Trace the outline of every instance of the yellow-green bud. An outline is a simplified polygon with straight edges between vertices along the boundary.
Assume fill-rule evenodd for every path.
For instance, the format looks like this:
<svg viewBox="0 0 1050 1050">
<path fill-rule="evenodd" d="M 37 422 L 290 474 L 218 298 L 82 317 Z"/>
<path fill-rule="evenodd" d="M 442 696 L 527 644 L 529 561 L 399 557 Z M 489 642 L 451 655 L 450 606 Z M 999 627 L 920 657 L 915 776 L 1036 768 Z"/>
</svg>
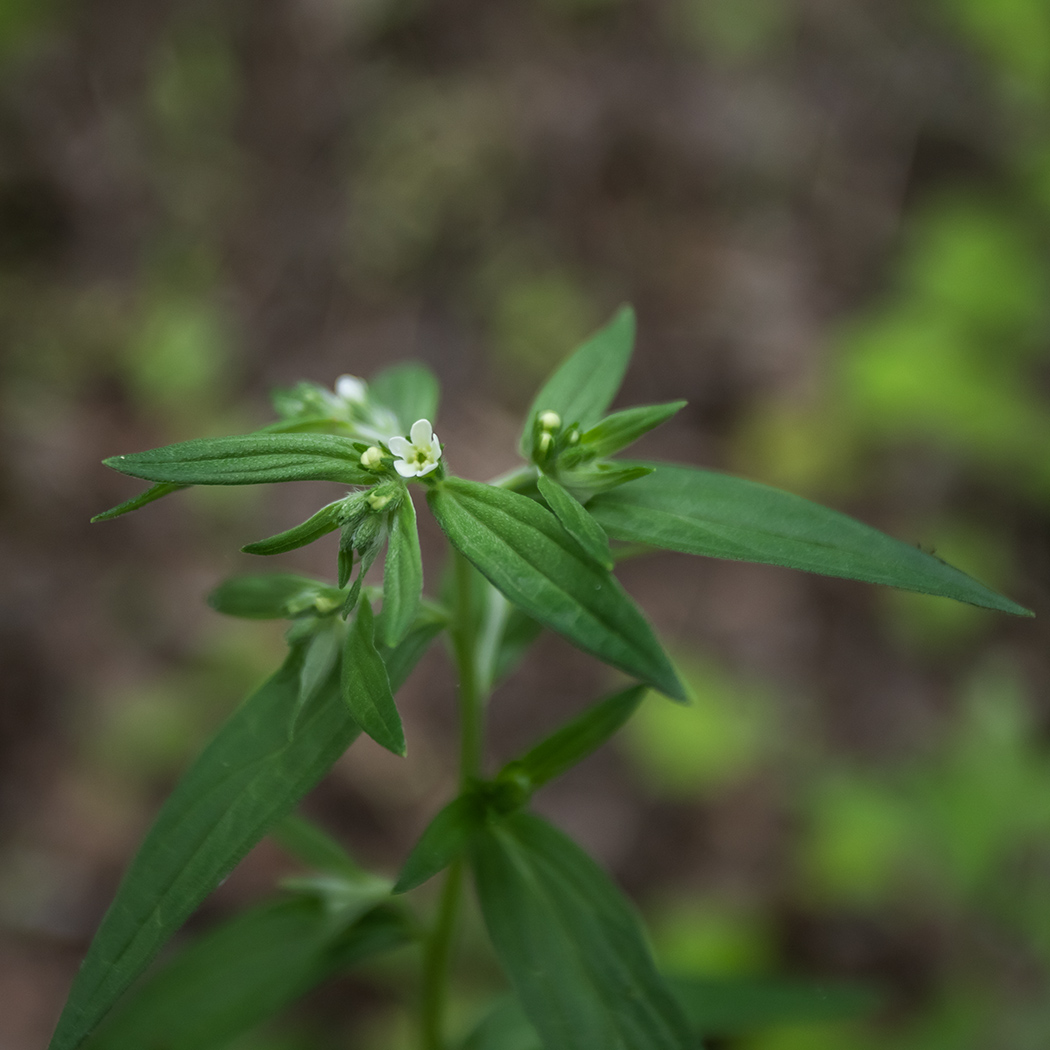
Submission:
<svg viewBox="0 0 1050 1050">
<path fill-rule="evenodd" d="M 559 429 L 561 425 L 561 418 L 558 413 L 548 410 L 541 413 L 538 418 L 541 427 L 546 431 L 553 431 Z"/>
<path fill-rule="evenodd" d="M 374 469 L 380 465 L 384 455 L 383 450 L 376 446 L 371 446 L 362 454 L 360 459 L 361 465 L 368 469 Z"/>
<path fill-rule="evenodd" d="M 381 511 L 390 503 L 393 498 L 393 494 L 386 494 L 368 493 L 367 500 L 370 506 L 375 511 Z"/>
<path fill-rule="evenodd" d="M 544 454 L 549 450 L 553 443 L 553 439 L 550 433 L 545 430 L 539 437 L 538 443 L 540 452 Z"/>
</svg>

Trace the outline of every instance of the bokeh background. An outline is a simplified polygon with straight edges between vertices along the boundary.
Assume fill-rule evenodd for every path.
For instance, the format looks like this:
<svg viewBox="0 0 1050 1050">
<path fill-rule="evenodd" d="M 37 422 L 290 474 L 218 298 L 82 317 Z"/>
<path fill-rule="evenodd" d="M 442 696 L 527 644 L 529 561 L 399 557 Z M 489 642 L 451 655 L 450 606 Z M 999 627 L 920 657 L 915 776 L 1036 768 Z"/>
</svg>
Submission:
<svg viewBox="0 0 1050 1050">
<path fill-rule="evenodd" d="M 99 460 L 193 436 L 244 432 L 269 420 L 268 391 L 303 377 L 324 383 L 411 357 L 428 362 L 446 390 L 437 427 L 454 470 L 481 480 L 512 466 L 519 416 L 550 367 L 626 300 L 639 311 L 639 346 L 619 405 L 687 397 L 690 407 L 646 443 L 645 453 L 741 473 L 829 503 L 952 561 L 1040 613 L 1034 621 L 777 569 L 667 555 L 626 563 L 621 576 L 665 635 L 699 697 L 688 711 L 651 697 L 624 737 L 539 797 L 541 807 L 609 866 L 651 917 L 658 955 L 680 973 L 855 978 L 883 988 L 885 1007 L 871 1020 L 743 1033 L 719 1045 L 748 1050 L 1038 1050 L 1050 1040 L 1050 711 L 1048 515 L 1050 511 L 1050 3 L 1029 0 L 0 0 L 0 975 L 0 1048 L 43 1048 L 79 959 L 152 812 L 210 730 L 282 657 L 280 630 L 221 619 L 201 599 L 226 574 L 260 568 L 237 548 L 305 518 L 332 490 L 317 484 L 182 493 L 119 521 L 89 527 L 88 517 L 138 491 Z M 410 758 L 400 762 L 360 741 L 304 807 L 363 860 L 391 873 L 454 781 L 452 678 L 438 646 L 403 692 Z M 410 1045 L 397 987 L 408 959 L 333 983 L 241 1050 L 395 1050 Z M 600 666 L 547 637 L 492 703 L 492 754 L 505 757 L 611 686 Z M 191 933 L 265 894 L 294 864 L 264 842 L 200 911 Z M 470 934 L 457 1006 L 464 1025 L 498 977 Z M 282 559 L 282 566 L 330 576 L 335 551 L 324 543 Z M 433 594 L 442 539 L 429 523 L 423 539 Z"/>
</svg>

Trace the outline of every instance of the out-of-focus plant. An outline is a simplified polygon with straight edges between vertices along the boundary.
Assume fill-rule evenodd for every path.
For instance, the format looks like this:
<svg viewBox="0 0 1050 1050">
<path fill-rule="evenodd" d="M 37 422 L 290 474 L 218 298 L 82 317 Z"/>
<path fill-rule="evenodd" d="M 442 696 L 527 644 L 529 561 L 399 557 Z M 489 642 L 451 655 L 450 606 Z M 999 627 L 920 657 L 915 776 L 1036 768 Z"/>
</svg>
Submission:
<svg viewBox="0 0 1050 1050">
<path fill-rule="evenodd" d="M 274 397 L 279 421 L 252 434 L 190 441 L 106 460 L 112 468 L 154 484 L 98 519 L 112 519 L 187 487 L 324 480 L 352 488 L 299 525 L 243 548 L 259 556 L 280 555 L 337 531 L 340 539 L 335 582 L 282 573 L 233 577 L 212 592 L 211 605 L 232 617 L 288 621 L 288 655 L 279 669 L 228 719 L 174 789 L 131 865 L 79 972 L 51 1044 L 52 1050 L 142 1048 L 160 1039 L 172 1049 L 220 1047 L 332 975 L 405 943 L 418 946 L 418 1040 L 424 1050 L 449 1047 L 447 1004 L 455 938 L 466 874 L 471 874 L 490 942 L 512 988 L 462 1044 L 470 1048 L 686 1050 L 706 1034 L 854 1011 L 868 1002 L 853 989 L 676 978 L 659 973 L 632 905 L 594 860 L 528 807 L 533 793 L 603 744 L 629 720 L 649 687 L 682 704 L 690 693 L 646 620 L 611 572 L 619 555 L 650 548 L 765 563 L 890 585 L 1024 616 L 1028 611 L 941 560 L 834 511 L 773 488 L 693 467 L 613 458 L 682 408 L 683 401 L 609 412 L 634 348 L 634 314 L 627 308 L 564 362 L 541 388 L 527 414 L 519 445 L 524 465 L 487 485 L 455 476 L 432 424 L 438 408 L 438 381 L 418 363 L 392 367 L 366 382 L 344 375 L 332 391 L 306 381 Z M 324 832 L 290 812 L 362 732 L 399 756 L 408 748 L 394 696 L 428 646 L 445 634 L 459 678 L 460 789 L 425 830 L 394 881 L 364 871 Z M 545 626 L 633 680 L 489 776 L 484 761 L 485 701 Z M 207 933 L 139 982 L 160 949 L 253 845 L 271 832 L 313 872 L 285 883 L 284 893 Z M 426 598 L 412 489 L 421 489 L 451 548 L 441 600 Z M 754 718 L 723 733 L 723 751 L 740 757 L 754 750 L 760 729 Z M 420 916 L 403 895 L 445 872 L 436 914 Z M 381 587 L 365 586 L 365 574 L 385 552 Z M 726 774 L 711 754 L 706 763 L 714 779 Z"/>
</svg>

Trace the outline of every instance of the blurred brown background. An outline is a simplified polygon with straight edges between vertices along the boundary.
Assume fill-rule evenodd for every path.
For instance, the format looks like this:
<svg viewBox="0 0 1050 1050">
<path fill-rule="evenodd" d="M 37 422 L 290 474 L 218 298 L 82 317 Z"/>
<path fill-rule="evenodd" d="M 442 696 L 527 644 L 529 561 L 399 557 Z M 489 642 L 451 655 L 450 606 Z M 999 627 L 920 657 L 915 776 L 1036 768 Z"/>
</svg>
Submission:
<svg viewBox="0 0 1050 1050">
<path fill-rule="evenodd" d="M 690 406 L 643 447 L 647 454 L 745 474 L 824 501 L 938 553 L 1037 611 L 1032 622 L 775 569 L 666 556 L 626 564 L 621 575 L 683 662 L 700 697 L 693 714 L 667 714 L 650 699 L 634 732 L 545 793 L 541 806 L 606 862 L 655 919 L 657 951 L 679 970 L 859 976 L 888 988 L 888 1010 L 864 1027 L 775 1031 L 726 1045 L 754 1048 L 1045 1047 L 1050 1029 L 1050 875 L 1046 536 L 1050 494 L 1047 291 L 1050 214 L 1050 7 L 1042 0 L 228 0 L 0 0 L 0 559 L 0 1049 L 44 1047 L 78 960 L 150 815 L 209 730 L 281 658 L 280 630 L 221 620 L 201 600 L 225 574 L 260 568 L 237 547 L 304 519 L 331 491 L 322 485 L 187 492 L 112 523 L 88 526 L 88 517 L 138 491 L 100 459 L 197 435 L 244 432 L 268 420 L 267 391 L 304 377 L 324 384 L 413 356 L 430 364 L 445 388 L 437 427 L 452 470 L 481 480 L 512 466 L 519 416 L 550 367 L 626 300 L 637 307 L 640 341 L 619 405 L 686 398 Z M 410 758 L 400 763 L 359 742 L 305 807 L 363 859 L 391 872 L 453 781 L 451 676 L 438 646 L 404 691 Z M 493 751 L 506 756 L 609 686 L 600 666 L 547 637 L 492 703 Z M 341 982 L 249 1047 L 404 1046 L 398 1002 L 382 976 Z M 194 920 L 201 927 L 266 892 L 291 862 L 264 843 Z M 335 552 L 324 542 L 281 563 L 330 576 Z M 428 521 L 423 545 L 433 594 L 442 539 Z"/>
</svg>

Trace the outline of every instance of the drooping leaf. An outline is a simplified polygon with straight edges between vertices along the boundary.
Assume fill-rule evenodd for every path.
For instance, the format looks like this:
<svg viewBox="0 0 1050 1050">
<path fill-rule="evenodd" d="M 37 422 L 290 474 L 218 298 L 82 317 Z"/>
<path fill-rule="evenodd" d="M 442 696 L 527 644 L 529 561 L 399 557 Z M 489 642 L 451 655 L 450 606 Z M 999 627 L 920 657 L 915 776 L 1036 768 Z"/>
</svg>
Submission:
<svg viewBox="0 0 1050 1050">
<path fill-rule="evenodd" d="M 869 1015 L 881 1006 L 882 996 L 872 986 L 842 982 L 825 982 L 771 978 L 698 978 L 672 977 L 667 982 L 696 1032 L 709 1036 L 731 1036 L 775 1025 L 815 1023 Z"/>
<path fill-rule="evenodd" d="M 523 781 L 531 792 L 565 772 L 602 745 L 624 725 L 640 704 L 647 691 L 644 686 L 635 686 L 609 697 L 588 709 L 529 750 L 526 754 L 506 765 L 497 779 L 510 778 Z"/>
<path fill-rule="evenodd" d="M 577 541 L 583 551 L 602 568 L 611 570 L 614 564 L 609 548 L 608 538 L 598 523 L 572 495 L 556 481 L 541 473 L 537 481 L 539 492 L 567 532 Z"/>
<path fill-rule="evenodd" d="M 287 552 L 309 544 L 340 527 L 343 523 L 346 512 L 346 500 L 338 500 L 323 507 L 306 521 L 295 527 L 263 540 L 251 543 L 241 548 L 243 553 L 268 556 Z"/>
<path fill-rule="evenodd" d="M 325 687 L 316 693 L 289 729 L 289 713 L 298 697 L 302 655 L 295 647 L 280 670 L 232 714 L 169 796 L 130 866 L 80 968 L 49 1049 L 70 1050 L 80 1046 L 118 998 L 195 909 L 257 841 L 313 787 L 361 731 L 340 696 L 338 678 L 333 674 Z"/>
<path fill-rule="evenodd" d="M 142 493 L 108 510 L 96 515 L 90 519 L 92 523 L 110 520 L 140 508 L 165 496 L 188 487 L 181 484 L 159 483 L 153 485 Z"/>
<path fill-rule="evenodd" d="M 314 629 L 305 644 L 300 675 L 300 689 L 296 704 L 295 718 L 319 689 L 328 681 L 338 658 L 343 639 L 343 626 L 338 617 L 328 617 L 317 621 Z"/>
<path fill-rule="evenodd" d="M 400 946 L 409 938 L 404 921 L 390 909 L 374 908 L 375 900 L 364 900 L 335 914 L 316 898 L 300 895 L 255 906 L 195 941 L 146 981 L 101 1029 L 90 1044 L 91 1050 L 138 1050 L 161 1045 L 167 1050 L 221 1050 L 236 1036 L 257 1025 L 332 976 L 375 953 Z"/>
<path fill-rule="evenodd" d="M 360 600 L 356 616 L 346 633 L 341 676 L 342 693 L 352 715 L 361 728 L 378 743 L 399 756 L 404 756 L 406 752 L 403 728 L 394 700 L 387 671 L 374 642 L 374 620 L 369 599 L 364 595 Z"/>
<path fill-rule="evenodd" d="M 398 894 L 409 891 L 442 871 L 458 856 L 465 852 L 472 834 L 479 827 L 484 816 L 483 804 L 476 795 L 469 793 L 451 800 L 431 821 L 413 848 L 402 869 L 392 892 Z"/>
<path fill-rule="evenodd" d="M 375 477 L 360 465 L 360 453 L 350 440 L 338 436 L 319 434 L 250 434 L 220 438 L 195 439 L 139 453 L 110 457 L 103 463 L 119 472 L 147 480 L 184 485 L 232 485 L 309 480 L 327 480 L 347 484 L 371 484 Z"/>
<path fill-rule="evenodd" d="M 682 1011 L 655 968 L 637 915 L 603 870 L 564 835 L 534 815 L 519 811 L 487 824 L 472 838 L 471 859 L 481 908 L 490 939 L 528 1017 L 541 1036 L 545 1050 L 691 1050 L 695 1044 Z"/>
<path fill-rule="evenodd" d="M 371 379 L 368 386 L 372 396 L 395 414 L 404 434 L 408 434 L 413 423 L 422 418 L 434 423 L 437 417 L 440 389 L 437 379 L 427 366 L 419 362 L 405 362 L 383 370 Z"/>
<path fill-rule="evenodd" d="M 528 455 L 533 433 L 533 422 L 538 413 L 552 411 L 557 413 L 565 426 L 575 423 L 585 430 L 597 423 L 605 413 L 620 387 L 633 350 L 635 334 L 635 315 L 631 306 L 623 306 L 610 323 L 585 342 L 557 368 L 537 394 L 528 411 L 521 441 L 522 453 Z"/>
<path fill-rule="evenodd" d="M 615 579 L 585 556 L 552 515 L 534 501 L 505 490 L 452 477 L 433 487 L 427 497 L 437 520 L 455 548 L 471 561 L 508 599 L 533 618 L 565 636 L 571 643 L 676 699 L 685 700 L 686 692 L 646 620 Z"/>
<path fill-rule="evenodd" d="M 845 515 L 802 498 L 768 486 L 727 475 L 684 466 L 659 464 L 652 474 L 629 485 L 595 497 L 587 506 L 612 538 L 701 555 L 779 565 L 820 574 L 894 586 L 1019 615 L 1032 613 L 935 557 Z"/>
<path fill-rule="evenodd" d="M 422 561 L 414 506 L 410 495 L 405 493 L 393 517 L 383 572 L 383 605 L 376 624 L 378 636 L 382 643 L 391 646 L 397 645 L 414 620 L 420 603 L 423 584 Z"/>
<path fill-rule="evenodd" d="M 683 408 L 688 402 L 681 400 L 662 404 L 632 407 L 609 415 L 581 435 L 578 445 L 563 454 L 563 458 L 570 461 L 577 456 L 583 457 L 604 458 L 612 455 L 627 447 L 651 430 L 661 425 Z"/>
<path fill-rule="evenodd" d="M 319 581 L 293 574 L 273 573 L 239 575 L 225 581 L 208 596 L 208 604 L 218 612 L 235 617 L 254 619 L 274 619 L 289 618 L 309 610 L 326 613 L 338 608 L 344 598 L 342 592 Z"/>
</svg>

